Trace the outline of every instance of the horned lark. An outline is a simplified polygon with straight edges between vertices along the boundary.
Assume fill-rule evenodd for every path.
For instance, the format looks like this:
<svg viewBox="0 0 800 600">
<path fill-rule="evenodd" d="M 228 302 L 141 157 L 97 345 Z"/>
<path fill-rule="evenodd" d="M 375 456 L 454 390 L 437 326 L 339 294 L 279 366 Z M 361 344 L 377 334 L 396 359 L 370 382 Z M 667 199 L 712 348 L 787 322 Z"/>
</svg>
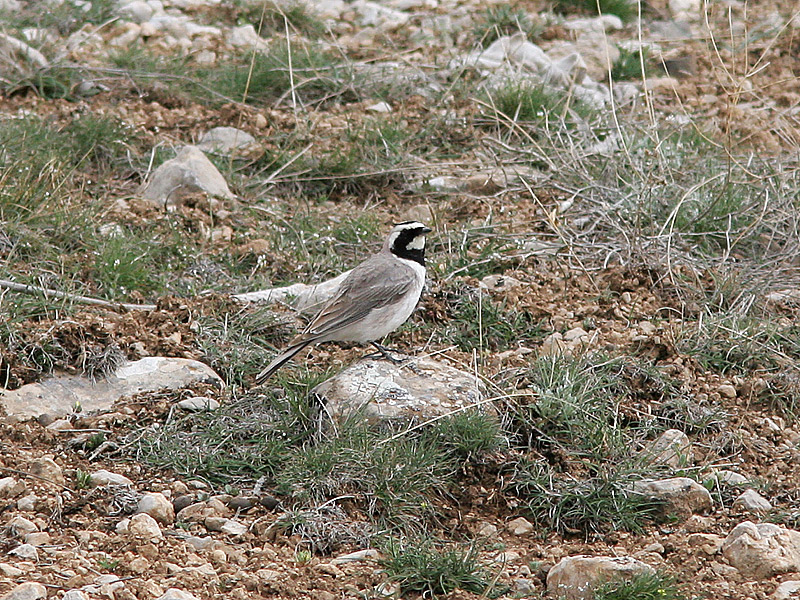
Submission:
<svg viewBox="0 0 800 600">
<path fill-rule="evenodd" d="M 392 332 L 407 320 L 418 303 L 425 282 L 425 235 L 432 230 L 417 221 L 407 221 L 394 226 L 384 244 L 382 250 L 355 267 L 344 280 L 336 294 L 307 326 L 272 363 L 257 376 L 256 383 L 262 383 L 307 345 L 331 341 L 370 342 L 383 354 L 387 356 L 385 349 L 376 342 Z"/>
</svg>

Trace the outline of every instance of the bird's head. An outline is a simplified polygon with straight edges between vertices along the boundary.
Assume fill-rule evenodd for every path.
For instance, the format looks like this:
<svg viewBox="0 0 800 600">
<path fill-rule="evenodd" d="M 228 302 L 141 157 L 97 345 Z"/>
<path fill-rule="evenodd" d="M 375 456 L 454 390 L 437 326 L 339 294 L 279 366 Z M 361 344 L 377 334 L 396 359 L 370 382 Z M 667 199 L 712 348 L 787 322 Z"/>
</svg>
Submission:
<svg viewBox="0 0 800 600">
<path fill-rule="evenodd" d="M 394 225 L 386 241 L 384 248 L 389 251 L 397 257 L 416 261 L 424 266 L 425 239 L 425 235 L 433 231 L 422 223 L 415 221 L 407 221 Z"/>
</svg>

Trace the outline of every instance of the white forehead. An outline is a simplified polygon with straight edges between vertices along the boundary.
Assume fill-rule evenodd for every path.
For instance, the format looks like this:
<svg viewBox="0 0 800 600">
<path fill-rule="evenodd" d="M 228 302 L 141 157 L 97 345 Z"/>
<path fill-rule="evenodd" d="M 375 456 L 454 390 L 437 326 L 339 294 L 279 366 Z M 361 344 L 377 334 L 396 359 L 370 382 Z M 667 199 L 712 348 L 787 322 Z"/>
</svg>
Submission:
<svg viewBox="0 0 800 600">
<path fill-rule="evenodd" d="M 422 223 L 418 222 L 409 222 L 396 225 L 392 229 L 388 238 L 388 247 L 393 247 L 395 242 L 400 234 L 405 230 L 422 228 L 423 229 L 427 227 Z M 405 247 L 409 249 L 418 250 L 425 248 L 425 234 L 417 234 Z"/>
</svg>

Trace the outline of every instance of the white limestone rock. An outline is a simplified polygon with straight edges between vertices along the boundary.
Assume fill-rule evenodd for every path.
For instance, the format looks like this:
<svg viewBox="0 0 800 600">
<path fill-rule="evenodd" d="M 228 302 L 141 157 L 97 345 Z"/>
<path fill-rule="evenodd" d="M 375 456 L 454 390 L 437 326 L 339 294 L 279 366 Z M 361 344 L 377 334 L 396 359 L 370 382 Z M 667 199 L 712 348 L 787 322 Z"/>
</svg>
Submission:
<svg viewBox="0 0 800 600">
<path fill-rule="evenodd" d="M 201 192 L 213 197 L 231 199 L 235 196 L 230 190 L 223 176 L 199 148 L 188 144 L 180 150 L 176 157 L 165 162 L 154 171 L 147 182 L 142 186 L 140 193 L 142 197 L 158 205 L 174 210 L 180 204 L 183 197 L 190 194 Z"/>
<path fill-rule="evenodd" d="M 722 551 L 729 563 L 745 576 L 754 579 L 765 579 L 784 573 L 800 571 L 800 532 L 769 523 L 756 524 L 748 520 L 736 526 L 730 533 L 723 544 Z"/>
<path fill-rule="evenodd" d="M 655 570 L 645 563 L 630 557 L 606 557 L 574 556 L 564 558 L 548 572 L 546 582 L 548 594 L 556 598 L 562 598 L 566 600 L 590 600 L 593 596 L 593 592 L 599 583 L 613 579 L 628 579 L 640 574 L 655 574 Z"/>
</svg>

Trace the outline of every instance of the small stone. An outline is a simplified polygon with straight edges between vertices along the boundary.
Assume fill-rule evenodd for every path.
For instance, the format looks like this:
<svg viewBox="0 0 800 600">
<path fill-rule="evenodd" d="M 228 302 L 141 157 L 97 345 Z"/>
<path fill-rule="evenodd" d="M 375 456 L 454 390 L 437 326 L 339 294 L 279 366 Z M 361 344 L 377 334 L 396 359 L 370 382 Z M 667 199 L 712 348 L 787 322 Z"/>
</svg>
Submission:
<svg viewBox="0 0 800 600">
<path fill-rule="evenodd" d="M 635 482 L 632 490 L 649 498 L 663 502 L 667 513 L 673 513 L 686 517 L 693 513 L 700 513 L 708 511 L 712 508 L 713 502 L 710 494 L 707 489 L 692 479 L 683 477 L 651 481 Z"/>
<path fill-rule="evenodd" d="M 190 412 L 212 411 L 218 409 L 220 405 L 218 401 L 212 398 L 201 396 L 193 397 L 182 400 L 177 403 L 178 408 Z"/>
<path fill-rule="evenodd" d="M 534 531 L 534 526 L 528 520 L 523 517 L 519 517 L 514 519 L 506 524 L 506 528 L 511 534 L 519 536 L 526 535 Z"/>
<path fill-rule="evenodd" d="M 519 553 L 512 551 L 499 552 L 494 559 L 494 562 L 504 565 L 512 564 L 518 561 L 521 557 Z"/>
<path fill-rule="evenodd" d="M 24 574 L 24 571 L 10 564 L 6 563 L 0 563 L 0 575 L 9 578 L 15 578 L 19 577 Z"/>
<path fill-rule="evenodd" d="M 518 578 L 513 581 L 512 587 L 516 597 L 526 597 L 533 596 L 536 591 L 537 587 L 533 580 L 526 578 Z"/>
<path fill-rule="evenodd" d="M 319 573 L 330 576 L 336 578 L 340 578 L 344 576 L 344 573 L 336 566 L 330 563 L 322 563 L 315 565 L 314 570 Z"/>
<path fill-rule="evenodd" d="M 661 464 L 676 468 L 692 464 L 694 458 L 692 453 L 690 440 L 684 432 L 676 429 L 671 429 L 666 431 L 647 448 L 642 452 L 642 456 L 646 458 L 651 464 Z"/>
<path fill-rule="evenodd" d="M 36 582 L 27 582 L 16 586 L 7 594 L 3 596 L 3 600 L 39 600 L 47 597 L 47 592 L 46 588 L 43 584 Z"/>
<path fill-rule="evenodd" d="M 254 124 L 256 128 L 260 129 L 264 129 L 269 124 L 266 118 L 263 114 L 259 113 L 255 115 L 255 120 Z"/>
<path fill-rule="evenodd" d="M 727 470 L 720 470 L 713 473 L 717 481 L 721 484 L 735 485 L 736 486 L 748 484 L 748 479 L 744 476 L 733 471 Z"/>
<path fill-rule="evenodd" d="M 178 496 L 174 498 L 172 502 L 174 510 L 176 514 L 181 512 L 182 510 L 195 503 L 195 496 L 188 494 L 184 494 Z"/>
<path fill-rule="evenodd" d="M 29 512 L 34 512 L 36 503 L 38 499 L 36 495 L 30 494 L 20 498 L 17 502 L 17 508 L 22 511 Z"/>
<path fill-rule="evenodd" d="M 769 512 L 773 508 L 770 502 L 756 491 L 752 489 L 746 490 L 734 500 L 733 507 L 755 514 L 761 514 Z"/>
<path fill-rule="evenodd" d="M 211 537 L 192 536 L 188 536 L 182 539 L 196 550 L 207 550 L 213 547 L 216 541 Z"/>
<path fill-rule="evenodd" d="M 8 498 L 16 496 L 24 492 L 25 486 L 23 482 L 17 480 L 13 477 L 8 477 L 0 478 L 0 498 Z"/>
<path fill-rule="evenodd" d="M 356 551 L 333 558 L 330 562 L 334 565 L 337 565 L 354 562 L 366 562 L 370 560 L 376 560 L 381 556 L 377 549 L 366 549 L 364 550 Z"/>
<path fill-rule="evenodd" d="M 707 531 L 712 527 L 714 522 L 712 518 L 699 515 L 692 515 L 687 520 L 684 525 L 687 532 L 692 533 L 703 532 Z"/>
<path fill-rule="evenodd" d="M 65 483 L 62 468 L 50 457 L 43 457 L 31 461 L 28 466 L 28 472 L 40 479 L 61 485 Z"/>
<path fill-rule="evenodd" d="M 379 102 L 370 106 L 366 107 L 365 111 L 380 113 L 388 113 L 392 112 L 392 107 L 388 103 L 384 102 Z"/>
<path fill-rule="evenodd" d="M 142 556 L 138 556 L 133 559 L 126 565 L 128 570 L 135 574 L 140 575 L 146 572 L 151 568 L 151 564 L 149 560 Z"/>
<path fill-rule="evenodd" d="M 227 503 L 228 507 L 234 510 L 246 511 L 252 508 L 258 504 L 258 498 L 254 496 L 240 496 L 242 495 L 231 498 Z"/>
<path fill-rule="evenodd" d="M 800 532 L 792 530 L 770 523 L 755 524 L 749 521 L 745 521 L 736 526 L 724 541 L 722 551 L 729 563 L 745 576 L 760 579 L 764 579 L 781 574 L 800 570 Z"/>
<path fill-rule="evenodd" d="M 28 544 L 21 544 L 9 552 L 9 554 L 13 555 L 25 560 L 31 560 L 38 563 L 38 552 L 35 546 Z"/>
<path fill-rule="evenodd" d="M 631 304 L 633 300 L 632 294 L 631 293 L 626 291 L 622 293 L 620 297 L 621 301 L 625 304 Z"/>
<path fill-rule="evenodd" d="M 249 531 L 248 526 L 240 522 L 233 519 L 227 519 L 222 525 L 219 530 L 223 534 L 239 537 L 244 535 Z"/>
<path fill-rule="evenodd" d="M 156 600 L 199 600 L 197 597 L 190 593 L 176 588 L 169 588 L 164 594 Z"/>
<path fill-rule="evenodd" d="M 33 522 L 21 516 L 16 516 L 7 523 L 7 527 L 9 527 L 13 535 L 17 537 L 23 537 L 27 534 L 39 531 L 39 527 Z"/>
<path fill-rule="evenodd" d="M 775 600 L 791 600 L 797 598 L 800 591 L 800 580 L 789 580 L 780 584 L 771 597 Z"/>
<path fill-rule="evenodd" d="M 737 394 L 736 389 L 733 385 L 727 384 L 721 384 L 717 389 L 718 392 L 722 397 L 731 399 L 736 398 Z"/>
<path fill-rule="evenodd" d="M 146 513 L 161 523 L 166 525 L 170 525 L 174 522 L 175 516 L 175 511 L 172 503 L 161 493 L 154 492 L 150 492 L 143 495 L 138 504 L 137 509 L 137 513 Z"/>
<path fill-rule="evenodd" d="M 268 494 L 264 494 L 259 497 L 259 504 L 260 504 L 269 510 L 274 510 L 280 506 L 280 501 L 274 497 Z"/>
<path fill-rule="evenodd" d="M 725 540 L 720 536 L 715 534 L 701 533 L 693 533 L 688 536 L 687 543 L 692 547 L 699 547 L 705 554 L 712 555 L 719 553 Z"/>
<path fill-rule="evenodd" d="M 69 590 L 63 595 L 61 600 L 88 600 L 88 598 L 84 592 L 77 590 Z"/>
<path fill-rule="evenodd" d="M 118 485 L 127 485 L 132 486 L 133 484 L 131 480 L 124 476 L 105 470 L 98 470 L 90 475 L 90 481 L 93 486 Z"/>
<path fill-rule="evenodd" d="M 548 572 L 546 580 L 548 594 L 554 597 L 569 600 L 588 600 L 593 597 L 594 588 L 601 582 L 613 579 L 629 579 L 640 574 L 655 575 L 655 570 L 647 564 L 630 557 L 605 557 L 576 556 L 564 558 Z"/>
<path fill-rule="evenodd" d="M 131 517 L 128 527 L 129 533 L 135 537 L 147 540 L 159 540 L 163 538 L 163 535 L 157 521 L 151 515 L 144 513 L 140 513 Z"/>
<path fill-rule="evenodd" d="M 576 327 L 563 334 L 563 339 L 568 342 L 578 340 L 585 337 L 590 334 L 581 327 Z"/>
<path fill-rule="evenodd" d="M 490 523 L 485 523 L 487 524 L 482 525 L 478 531 L 478 535 L 484 537 L 494 537 L 499 529 L 495 525 Z"/>
<path fill-rule="evenodd" d="M 24 542 L 33 546 L 40 546 L 49 544 L 51 540 L 50 534 L 46 532 L 35 532 L 24 535 Z"/>
</svg>

